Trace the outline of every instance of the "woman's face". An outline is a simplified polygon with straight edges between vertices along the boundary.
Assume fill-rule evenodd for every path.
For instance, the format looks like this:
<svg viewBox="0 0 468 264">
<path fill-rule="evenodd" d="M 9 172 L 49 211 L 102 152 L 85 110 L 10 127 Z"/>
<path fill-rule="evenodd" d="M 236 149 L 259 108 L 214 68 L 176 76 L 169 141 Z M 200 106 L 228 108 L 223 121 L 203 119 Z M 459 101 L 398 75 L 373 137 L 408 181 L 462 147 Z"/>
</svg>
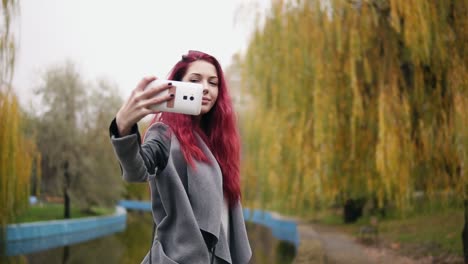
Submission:
<svg viewBox="0 0 468 264">
<path fill-rule="evenodd" d="M 202 101 L 201 114 L 205 114 L 209 112 L 215 103 L 217 99 L 218 95 L 218 78 L 215 66 L 208 62 L 203 60 L 198 60 L 191 63 L 188 68 L 186 73 L 182 79 L 182 81 L 189 82 L 199 83 L 203 85 L 203 97 Z"/>
</svg>

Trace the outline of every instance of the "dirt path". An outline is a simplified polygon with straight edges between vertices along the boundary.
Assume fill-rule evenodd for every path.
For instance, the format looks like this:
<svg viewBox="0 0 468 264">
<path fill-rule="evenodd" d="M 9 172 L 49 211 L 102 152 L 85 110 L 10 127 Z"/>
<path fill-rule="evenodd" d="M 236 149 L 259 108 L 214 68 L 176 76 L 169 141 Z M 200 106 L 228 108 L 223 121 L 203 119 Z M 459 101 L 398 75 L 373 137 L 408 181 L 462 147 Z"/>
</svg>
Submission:
<svg viewBox="0 0 468 264">
<path fill-rule="evenodd" d="M 348 263 L 351 264 L 368 264 L 372 263 L 369 259 L 367 255 L 364 251 L 364 247 L 352 240 L 352 238 L 345 234 L 337 232 L 332 229 L 322 226 L 314 225 L 310 228 L 314 228 L 319 235 L 319 238 L 322 243 L 326 258 L 327 263 L 334 264 Z"/>
<path fill-rule="evenodd" d="M 296 264 L 313 263 L 322 264 L 326 263 L 325 258 L 324 250 L 318 234 L 311 226 L 304 224 L 298 224 L 298 230 L 300 238 L 300 245 L 294 262 L 292 263 Z"/>
<path fill-rule="evenodd" d="M 319 264 L 413 264 L 417 263 L 419 264 L 432 263 L 431 259 L 416 261 L 396 254 L 390 250 L 384 248 L 370 247 L 364 246 L 356 241 L 353 237 L 325 226 L 314 224 L 298 222 L 298 229 L 301 241 L 294 264 L 316 263 Z"/>
</svg>

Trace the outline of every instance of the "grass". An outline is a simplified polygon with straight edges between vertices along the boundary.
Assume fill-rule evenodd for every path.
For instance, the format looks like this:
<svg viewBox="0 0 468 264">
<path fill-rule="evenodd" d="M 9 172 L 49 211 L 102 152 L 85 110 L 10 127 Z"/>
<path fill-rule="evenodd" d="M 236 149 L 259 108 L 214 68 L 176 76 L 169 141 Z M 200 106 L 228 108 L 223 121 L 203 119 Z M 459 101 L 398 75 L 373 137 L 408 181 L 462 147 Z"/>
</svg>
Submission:
<svg viewBox="0 0 468 264">
<path fill-rule="evenodd" d="M 418 253 L 417 247 L 426 249 L 436 256 L 446 254 L 446 253 L 461 256 L 463 255 L 462 246 L 461 234 L 463 227 L 463 211 L 454 209 L 436 213 L 426 214 L 404 219 L 396 219 L 384 222 L 380 225 L 379 230 L 386 239 L 394 241 L 407 245 L 410 250 L 414 253 Z"/>
<path fill-rule="evenodd" d="M 15 223 L 22 223 L 40 221 L 57 220 L 64 219 L 64 213 L 63 204 L 49 203 L 45 203 L 31 206 L 24 212 L 16 217 Z M 93 216 L 108 215 L 114 212 L 114 208 L 102 208 L 98 207 L 94 208 L 87 212 L 82 211 L 77 208 L 71 207 L 71 218 L 76 218 Z"/>
<path fill-rule="evenodd" d="M 406 217 L 392 217 L 379 219 L 378 229 L 380 241 L 387 245 L 393 245 L 394 248 L 398 248 L 399 252 L 405 255 L 417 258 L 425 256 L 432 256 L 437 257 L 450 255 L 459 257 L 463 256 L 461 234 L 464 224 L 463 213 L 463 209 L 445 209 L 437 211 L 416 213 Z M 320 216 L 317 220 L 320 223 L 335 227 L 358 238 L 360 228 L 365 225 L 369 225 L 370 217 L 366 216 L 359 219 L 356 223 L 350 224 L 344 224 L 340 213 L 336 211 L 330 211 Z"/>
</svg>

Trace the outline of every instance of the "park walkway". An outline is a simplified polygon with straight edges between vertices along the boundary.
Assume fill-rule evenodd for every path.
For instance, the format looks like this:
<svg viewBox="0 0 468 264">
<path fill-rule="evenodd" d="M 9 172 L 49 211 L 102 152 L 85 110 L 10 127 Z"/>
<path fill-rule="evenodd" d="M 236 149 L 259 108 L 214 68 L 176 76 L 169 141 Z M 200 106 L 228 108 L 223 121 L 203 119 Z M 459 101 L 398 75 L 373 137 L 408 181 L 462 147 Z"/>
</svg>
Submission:
<svg viewBox="0 0 468 264">
<path fill-rule="evenodd" d="M 298 221 L 296 220 L 298 224 L 298 230 L 300 238 L 300 244 L 297 255 L 293 264 L 304 264 L 308 263 L 317 264 L 400 264 L 431 263 L 426 261 L 418 262 L 405 257 L 399 256 L 385 249 L 381 249 L 370 247 L 366 247 L 359 243 L 352 237 L 334 229 L 326 226 Z"/>
</svg>

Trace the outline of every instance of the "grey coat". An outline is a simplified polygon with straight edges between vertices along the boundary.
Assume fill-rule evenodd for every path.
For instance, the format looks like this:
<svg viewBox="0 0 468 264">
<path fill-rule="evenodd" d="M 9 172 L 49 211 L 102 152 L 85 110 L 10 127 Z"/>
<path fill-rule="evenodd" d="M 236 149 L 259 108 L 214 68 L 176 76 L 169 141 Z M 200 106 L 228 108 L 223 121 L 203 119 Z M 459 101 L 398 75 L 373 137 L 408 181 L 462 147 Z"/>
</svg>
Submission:
<svg viewBox="0 0 468 264">
<path fill-rule="evenodd" d="M 162 123 L 156 123 L 149 128 L 143 144 L 140 144 L 140 137 L 138 131 L 134 128 L 134 133 L 124 137 L 116 137 L 111 127 L 111 141 L 122 170 L 123 178 L 128 181 L 135 182 L 148 181 L 151 189 L 152 214 L 157 227 L 152 247 L 142 263 L 149 263 L 150 253 L 153 264 L 185 263 L 204 264 L 210 263 L 210 247 L 215 244 L 215 263 L 228 263 L 241 264 L 248 263 L 252 254 L 246 230 L 241 203 L 229 209 L 229 241 L 221 226 L 221 212 L 223 200 L 222 175 L 219 165 L 209 149 L 196 133 L 198 145 L 208 158 L 210 163 L 195 162 L 195 168 L 188 166 L 182 154 L 179 142 L 168 126 Z"/>
</svg>

